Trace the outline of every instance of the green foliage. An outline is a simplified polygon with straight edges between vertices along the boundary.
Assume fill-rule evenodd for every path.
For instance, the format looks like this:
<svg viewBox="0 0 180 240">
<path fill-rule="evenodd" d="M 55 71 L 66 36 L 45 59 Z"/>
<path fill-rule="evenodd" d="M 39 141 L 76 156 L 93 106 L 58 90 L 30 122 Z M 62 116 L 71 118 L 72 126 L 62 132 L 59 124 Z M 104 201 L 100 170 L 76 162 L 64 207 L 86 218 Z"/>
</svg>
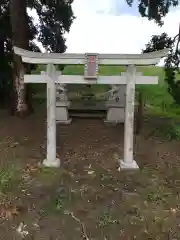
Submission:
<svg viewBox="0 0 180 240">
<path fill-rule="evenodd" d="M 14 166 L 8 166 L 8 168 L 4 168 L 0 170 L 0 194 L 4 194 L 8 192 L 8 191 L 12 191 L 13 187 L 18 186 L 18 185 L 20 182 L 20 173 L 18 169 L 14 168 Z"/>
<path fill-rule="evenodd" d="M 143 51 L 143 53 L 146 53 L 160 50 L 166 48 L 170 48 L 172 46 L 173 42 L 173 40 L 166 34 L 168 33 L 163 33 L 160 35 L 153 35 L 151 40 L 147 45 L 146 43 L 146 47 Z"/>
<path fill-rule="evenodd" d="M 62 35 L 66 32 L 69 32 L 70 28 L 71 25 L 74 19 L 73 13 L 71 5 L 73 1 L 73 0 L 64 1 L 64 0 L 55 1 L 49 0 L 28 0 L 28 5 L 31 9 L 35 9 L 36 10 L 39 17 L 39 19 L 40 23 L 35 27 L 38 31 L 38 39 L 48 51 L 59 52 L 63 52 L 66 50 L 65 39 Z"/>
<path fill-rule="evenodd" d="M 180 30 L 178 34 L 173 38 L 169 37 L 166 33 L 162 33 L 161 35 L 154 35 L 146 46 L 146 48 L 142 51 L 145 52 L 152 52 L 157 50 L 161 50 L 165 48 L 170 48 L 170 51 L 165 61 L 165 81 L 167 82 L 168 86 L 167 90 L 170 93 L 174 100 L 176 104 L 180 104 L 180 85 L 178 80 L 177 82 L 175 77 L 177 72 L 179 72 L 180 54 L 179 46 L 180 38 Z M 178 0 L 166 0 L 168 1 L 160 0 L 155 1 L 153 0 L 148 1 L 146 0 L 138 0 L 139 3 L 138 8 L 139 6 L 139 11 L 142 17 L 146 17 L 150 20 L 155 20 L 158 25 L 162 26 L 163 22 L 162 18 L 166 16 L 169 11 L 171 7 L 175 7 L 179 5 L 180 1 Z M 126 0 L 127 3 L 130 7 L 135 1 L 133 0 Z"/>
<path fill-rule="evenodd" d="M 32 17 L 28 16 L 28 32 L 29 48 L 34 51 L 41 51 L 33 41 L 35 38 L 40 41 L 45 49 L 50 52 L 64 52 L 66 49 L 64 33 L 69 31 L 74 18 L 71 5 L 73 0 L 64 1 L 64 0 L 55 1 L 53 0 L 27 0 L 27 4 L 28 8 L 33 9 L 37 12 L 39 19 L 39 23 L 34 23 Z M 10 14 L 9 12 L 11 0 L 2 0 L 0 3 L 0 57 L 1 55 L 0 64 L 0 104 L 4 103 L 4 99 L 9 99 L 12 88 L 12 68 L 11 70 L 12 62 L 12 39 L 10 19 Z M 31 64 L 30 70 L 28 66 L 28 71 L 35 70 L 36 66 Z M 59 67 L 62 69 L 64 66 Z"/>
<path fill-rule="evenodd" d="M 165 60 L 165 81 L 167 82 L 168 86 L 168 91 L 171 95 L 173 97 L 174 101 L 176 104 L 180 104 L 180 86 L 179 81 L 176 81 L 176 73 L 179 72 L 179 61 L 180 57 L 179 46 L 179 34 L 173 39 L 169 37 L 166 33 L 162 33 L 164 34 L 152 36 L 150 42 L 146 45 L 146 49 L 142 51 L 145 52 L 151 52 L 164 49 L 164 48 L 168 48 L 171 50 Z"/>
<path fill-rule="evenodd" d="M 158 85 L 136 85 L 136 91 L 139 92 L 140 90 L 144 93 L 146 100 L 147 106 L 152 106 L 148 109 L 156 115 L 173 117 L 174 118 L 178 118 L 178 115 L 180 115 L 180 107 L 174 103 L 172 96 L 167 92 L 168 84 L 164 80 L 165 73 L 163 67 L 154 66 L 152 67 L 138 67 L 137 70 L 138 72 L 142 72 L 143 75 L 148 76 L 158 76 L 159 80 Z M 126 70 L 125 67 L 119 66 L 100 66 L 100 73 L 102 76 L 107 75 L 111 76 L 118 75 Z M 78 65 L 74 66 L 70 65 L 65 67 L 63 74 L 72 75 L 82 75 L 84 70 L 82 65 Z M 109 85 L 93 85 L 91 90 L 95 93 L 106 93 L 109 89 Z M 34 84 L 34 92 L 43 97 L 41 98 L 46 98 L 46 87 L 40 88 L 43 84 Z M 86 89 L 84 85 L 81 86 L 76 84 L 67 86 L 70 92 L 72 85 L 73 91 L 82 92 Z M 38 74 L 41 71 L 45 70 L 44 66 L 40 66 L 34 73 Z M 178 79 L 180 76 L 178 73 L 177 76 Z"/>
<path fill-rule="evenodd" d="M 179 123 L 175 123 L 175 121 L 168 121 L 170 122 L 165 122 L 167 123 L 163 125 L 163 124 L 157 127 L 155 127 L 152 135 L 163 138 L 164 140 L 164 138 L 168 140 L 180 140 L 180 130 Z"/>
<path fill-rule="evenodd" d="M 150 1 L 144 0 L 138 0 L 138 7 L 140 13 L 142 17 L 146 17 L 150 20 L 155 20 L 157 24 L 162 25 L 163 23 L 163 22 L 162 18 L 166 16 L 169 11 L 170 7 L 176 7 L 180 2 L 179 0 L 165 0 L 167 1 L 161 0 L 148 0 Z M 133 3 L 137 1 L 137 0 L 126 0 L 127 4 L 131 7 Z"/>
<path fill-rule="evenodd" d="M 172 48 L 167 58 L 166 57 L 165 66 L 165 72 L 166 76 L 165 79 L 167 82 L 169 86 L 168 89 L 169 92 L 172 96 L 176 104 L 180 104 L 180 86 L 179 81 L 176 80 L 176 72 L 179 72 L 179 57 L 176 52 L 175 53 L 173 48 Z M 178 54 L 179 56 L 179 53 Z"/>
</svg>

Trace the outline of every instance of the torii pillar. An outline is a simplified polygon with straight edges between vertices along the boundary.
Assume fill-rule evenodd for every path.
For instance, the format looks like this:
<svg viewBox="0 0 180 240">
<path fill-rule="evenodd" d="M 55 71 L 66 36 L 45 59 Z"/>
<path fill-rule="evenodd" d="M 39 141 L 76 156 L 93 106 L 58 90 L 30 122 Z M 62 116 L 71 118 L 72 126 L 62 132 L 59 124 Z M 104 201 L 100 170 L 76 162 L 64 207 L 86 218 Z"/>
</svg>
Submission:
<svg viewBox="0 0 180 240">
<path fill-rule="evenodd" d="M 127 67 L 126 80 L 127 78 L 126 93 L 125 113 L 124 133 L 124 159 L 119 161 L 121 162 L 120 163 L 119 170 L 124 169 L 137 169 L 139 168 L 136 162 L 133 158 L 133 148 L 134 140 L 133 142 L 134 130 L 134 117 L 135 97 L 135 88 L 136 72 L 136 68 L 134 65 L 130 65 Z"/>
</svg>

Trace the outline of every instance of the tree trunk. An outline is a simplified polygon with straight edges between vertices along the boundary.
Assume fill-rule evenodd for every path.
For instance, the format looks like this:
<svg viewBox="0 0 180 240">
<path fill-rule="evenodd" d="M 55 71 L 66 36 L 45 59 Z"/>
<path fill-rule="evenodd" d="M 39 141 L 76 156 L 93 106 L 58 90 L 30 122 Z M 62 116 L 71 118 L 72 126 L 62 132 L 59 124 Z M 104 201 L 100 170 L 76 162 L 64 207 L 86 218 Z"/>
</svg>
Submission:
<svg viewBox="0 0 180 240">
<path fill-rule="evenodd" d="M 0 79 L 0 106 L 4 106 L 5 102 L 5 98 L 4 83 L 4 78 L 5 74 L 4 63 L 5 58 L 4 53 L 4 40 L 0 32 L 0 74 L 1 72 Z"/>
<path fill-rule="evenodd" d="M 4 106 L 5 102 L 5 98 L 4 85 L 4 79 L 5 73 L 4 64 L 5 60 L 4 43 L 4 35 L 2 27 L 2 22 L 0 25 L 0 74 L 1 72 L 0 79 L 0 106 Z M 0 16 L 2 16 L 2 10 L 0 5 Z"/>
<path fill-rule="evenodd" d="M 29 45 L 28 34 L 28 21 L 26 9 L 26 1 L 24 0 L 11 0 L 10 9 L 11 24 L 12 30 L 12 38 L 13 46 L 16 46 L 24 49 L 28 49 Z M 25 85 L 24 82 L 25 66 L 22 61 L 20 57 L 14 54 L 13 63 L 13 72 L 14 90 L 13 111 L 15 115 L 21 116 L 25 116 L 31 113 L 30 112 L 29 106 L 27 102 L 27 90 Z"/>
</svg>

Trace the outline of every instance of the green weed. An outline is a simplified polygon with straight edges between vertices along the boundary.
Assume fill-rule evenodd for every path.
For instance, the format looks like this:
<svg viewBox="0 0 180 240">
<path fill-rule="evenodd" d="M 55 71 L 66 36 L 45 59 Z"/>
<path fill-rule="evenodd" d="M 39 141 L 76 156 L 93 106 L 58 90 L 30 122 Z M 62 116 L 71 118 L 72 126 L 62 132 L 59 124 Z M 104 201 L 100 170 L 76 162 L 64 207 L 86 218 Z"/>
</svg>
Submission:
<svg viewBox="0 0 180 240">
<path fill-rule="evenodd" d="M 20 182 L 20 174 L 19 170 L 13 167 L 14 166 L 10 166 L 7 168 L 0 169 L 0 192 L 4 194 L 13 190 L 13 188 L 18 186 Z"/>
</svg>

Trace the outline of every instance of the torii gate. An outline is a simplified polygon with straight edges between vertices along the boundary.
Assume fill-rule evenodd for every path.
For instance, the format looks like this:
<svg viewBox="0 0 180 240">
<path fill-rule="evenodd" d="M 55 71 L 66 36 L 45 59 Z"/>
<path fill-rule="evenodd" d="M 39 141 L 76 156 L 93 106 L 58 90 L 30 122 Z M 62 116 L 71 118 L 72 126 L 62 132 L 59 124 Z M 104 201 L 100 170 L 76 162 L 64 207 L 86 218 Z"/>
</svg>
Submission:
<svg viewBox="0 0 180 240">
<path fill-rule="evenodd" d="M 138 166 L 136 162 L 133 158 L 133 135 L 134 115 L 135 93 L 135 84 L 158 84 L 158 76 L 141 76 L 141 74 L 136 71 L 136 66 L 156 65 L 160 60 L 168 54 L 169 49 L 165 49 L 160 51 L 150 53 L 138 54 L 94 54 L 86 53 L 88 54 L 52 53 L 38 53 L 25 50 L 20 48 L 14 47 L 14 52 L 21 57 L 23 62 L 34 64 L 47 64 L 47 69 L 46 74 L 40 75 L 24 75 L 24 83 L 47 83 L 47 154 L 46 158 L 43 162 L 44 165 L 50 167 L 60 167 L 60 159 L 56 158 L 56 83 L 65 84 L 111 84 L 117 85 L 126 84 L 126 105 L 125 110 L 124 145 L 124 159 L 120 161 L 119 169 L 138 169 Z M 54 64 L 80 64 L 84 65 L 84 76 L 76 75 L 60 75 L 60 73 L 56 71 Z M 127 71 L 118 76 L 98 76 L 98 69 L 99 65 L 122 65 L 127 66 Z"/>
</svg>

